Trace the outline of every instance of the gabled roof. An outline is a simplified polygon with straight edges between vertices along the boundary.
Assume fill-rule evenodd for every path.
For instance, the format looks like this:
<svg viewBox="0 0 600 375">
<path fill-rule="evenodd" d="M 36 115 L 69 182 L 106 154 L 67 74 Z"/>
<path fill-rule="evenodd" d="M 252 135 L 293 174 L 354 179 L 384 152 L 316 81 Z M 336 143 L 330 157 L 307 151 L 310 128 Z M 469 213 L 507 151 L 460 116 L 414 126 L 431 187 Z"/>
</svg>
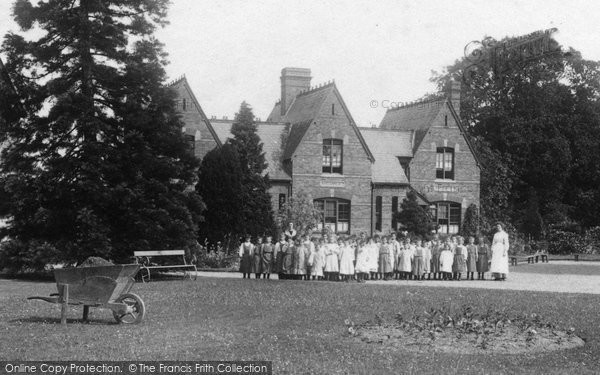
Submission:
<svg viewBox="0 0 600 375">
<path fill-rule="evenodd" d="M 291 125 L 285 146 L 285 149 L 283 155 L 283 160 L 287 160 L 290 159 L 306 133 L 313 121 L 312 118 L 304 121 L 297 123 Z"/>
<path fill-rule="evenodd" d="M 288 129 L 288 125 L 279 123 L 257 123 L 257 133 L 263 144 L 263 150 L 268 165 L 266 170 L 271 180 L 276 180 L 291 181 L 291 176 L 287 173 L 282 164 L 283 142 L 286 136 Z M 214 129 L 222 144 L 232 137 L 231 130 L 234 120 L 212 120 Z"/>
<path fill-rule="evenodd" d="M 318 87 L 308 91 L 298 94 L 281 120 L 293 124 L 313 119 L 317 116 L 321 109 L 324 102 L 335 89 L 335 85 L 332 81 L 332 83 Z"/>
<path fill-rule="evenodd" d="M 412 144 L 413 131 L 393 130 L 387 130 L 376 128 L 359 128 L 365 140 L 369 147 L 373 152 L 375 160 L 372 166 L 372 182 L 382 184 L 408 184 L 409 182 L 404 170 L 399 159 L 401 157 L 413 157 Z"/>
<path fill-rule="evenodd" d="M 185 75 L 168 84 L 167 87 L 183 86 L 188 92 L 193 102 L 203 121 L 206 125 L 215 141 L 219 147 L 223 145 L 216 133 L 212 125 L 199 103 L 189 85 L 185 76 Z"/>
<path fill-rule="evenodd" d="M 374 157 L 357 126 L 333 80 L 329 83 L 298 94 L 295 98 L 284 116 L 280 118 L 280 122 L 285 122 L 291 124 L 290 133 L 284 154 L 284 160 L 290 159 L 294 153 L 310 126 L 320 114 L 323 104 L 330 95 L 335 95 L 343 110 L 348 116 L 350 124 L 371 161 L 374 161 Z M 276 110 L 280 109 L 280 103 L 276 103 L 274 108 L 269 117 L 272 121 L 274 118 Z"/>
<path fill-rule="evenodd" d="M 415 132 L 414 136 L 413 153 L 417 150 L 428 131 L 433 121 L 442 109 L 447 99 L 445 98 L 435 98 L 428 101 L 418 102 L 398 107 L 388 109 L 380 124 L 380 128 L 392 130 L 411 130 Z"/>
<path fill-rule="evenodd" d="M 273 109 L 267 118 L 267 122 L 281 122 L 282 118 L 281 113 L 281 102 L 279 101 L 277 102 L 276 102 Z"/>
</svg>

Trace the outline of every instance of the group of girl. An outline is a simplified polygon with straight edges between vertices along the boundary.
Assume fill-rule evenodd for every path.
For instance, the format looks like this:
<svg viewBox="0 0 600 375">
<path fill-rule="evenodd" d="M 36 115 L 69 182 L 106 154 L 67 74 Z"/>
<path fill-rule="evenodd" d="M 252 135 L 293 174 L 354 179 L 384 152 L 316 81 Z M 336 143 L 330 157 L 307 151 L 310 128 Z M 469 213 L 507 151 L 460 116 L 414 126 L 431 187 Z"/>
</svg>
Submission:
<svg viewBox="0 0 600 375">
<path fill-rule="evenodd" d="M 241 258 L 240 270 L 245 278 L 249 278 L 253 272 L 256 278 L 270 278 L 270 273 L 277 273 L 280 279 L 346 281 L 355 280 L 362 283 L 368 280 L 410 280 L 461 280 L 464 274 L 467 280 L 473 280 L 476 272 L 478 281 L 485 279 L 485 273 L 489 271 L 491 252 L 483 237 L 479 238 L 476 245 L 474 237 L 469 237 L 466 244 L 461 236 L 449 236 L 442 240 L 436 234 L 432 240 L 423 241 L 418 237 L 412 238 L 406 237 L 399 241 L 394 232 L 389 236 L 376 235 L 368 239 L 364 233 L 358 237 L 326 235 L 317 240 L 308 236 L 296 237 L 281 235 L 278 242 L 273 243 L 271 236 L 267 236 L 264 241 L 260 237 L 254 245 L 249 235 L 240 247 L 239 254 Z"/>
</svg>

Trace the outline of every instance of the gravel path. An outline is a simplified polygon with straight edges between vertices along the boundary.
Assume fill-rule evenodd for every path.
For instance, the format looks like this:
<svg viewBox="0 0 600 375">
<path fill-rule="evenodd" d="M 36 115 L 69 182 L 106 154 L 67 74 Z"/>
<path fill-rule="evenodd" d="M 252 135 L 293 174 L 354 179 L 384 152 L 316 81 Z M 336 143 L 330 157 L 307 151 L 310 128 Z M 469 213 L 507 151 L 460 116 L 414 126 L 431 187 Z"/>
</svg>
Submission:
<svg viewBox="0 0 600 375">
<path fill-rule="evenodd" d="M 510 268 L 510 272 L 506 281 L 499 281 L 487 280 L 481 281 L 477 280 L 471 281 L 441 281 L 427 280 L 421 281 L 405 280 L 383 281 L 379 280 L 373 281 L 368 281 L 367 284 L 393 285 L 409 285 L 431 287 L 446 287 L 497 289 L 570 293 L 600 294 L 600 263 L 594 262 L 554 261 L 551 265 L 581 265 L 587 267 L 597 267 L 598 271 L 598 275 L 592 275 L 550 274 L 519 272 L 519 266 Z M 225 278 L 242 278 L 241 273 L 231 272 L 198 272 L 198 276 L 202 277 Z M 544 263 L 535 265 L 540 267 L 544 267 Z M 272 278 L 277 278 L 273 274 Z M 485 275 L 490 278 L 489 274 Z"/>
</svg>

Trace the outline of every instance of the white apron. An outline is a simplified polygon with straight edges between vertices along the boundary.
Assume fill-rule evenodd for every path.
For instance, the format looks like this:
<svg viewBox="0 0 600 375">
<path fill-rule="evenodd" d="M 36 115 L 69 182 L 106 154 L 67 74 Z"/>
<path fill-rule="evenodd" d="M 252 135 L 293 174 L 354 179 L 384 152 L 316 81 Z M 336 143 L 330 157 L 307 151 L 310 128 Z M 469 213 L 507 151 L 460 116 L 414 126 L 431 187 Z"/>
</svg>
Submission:
<svg viewBox="0 0 600 375">
<path fill-rule="evenodd" d="M 492 255 L 490 271 L 492 273 L 497 273 L 508 274 L 509 270 L 509 259 L 508 255 L 509 243 L 508 235 L 505 231 L 500 231 L 495 234 L 493 238 L 492 248 L 491 246 Z"/>
</svg>

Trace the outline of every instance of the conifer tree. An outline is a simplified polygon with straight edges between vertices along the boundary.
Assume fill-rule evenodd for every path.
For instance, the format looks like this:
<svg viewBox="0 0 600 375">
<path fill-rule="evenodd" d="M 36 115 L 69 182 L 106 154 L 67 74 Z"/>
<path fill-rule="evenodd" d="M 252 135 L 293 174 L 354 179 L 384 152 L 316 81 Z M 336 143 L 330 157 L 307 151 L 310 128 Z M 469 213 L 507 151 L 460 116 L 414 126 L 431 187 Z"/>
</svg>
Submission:
<svg viewBox="0 0 600 375">
<path fill-rule="evenodd" d="M 136 250 L 189 247 L 195 242 L 203 205 L 198 195 L 189 189 L 196 177 L 197 162 L 185 143 L 174 107 L 174 93 L 164 86 L 166 76 L 163 67 L 166 62 L 161 43 L 152 36 L 155 29 L 166 24 L 167 0 L 85 0 L 73 1 L 49 0 L 32 3 L 27 0 L 16 0 L 13 8 L 14 18 L 25 33 L 33 29 L 42 31 L 28 34 L 7 33 L 1 51 L 7 55 L 6 67 L 12 78 L 25 113 L 22 120 L 15 120 L 13 116 L 3 116 L 0 133 L 6 146 L 2 151 L 0 184 L 11 198 L 8 227 L 2 230 L 13 242 L 6 257 L 52 257 L 41 261 L 79 261 L 93 254 L 124 262 Z M 37 250 L 52 248 L 57 251 Z"/>
<path fill-rule="evenodd" d="M 271 200 L 268 190 L 270 186 L 269 177 L 265 172 L 267 165 L 260 138 L 257 133 L 257 127 L 254 120 L 252 109 L 246 102 L 242 102 L 239 112 L 235 116 L 231 131 L 233 138 L 228 141 L 237 151 L 240 159 L 242 176 L 242 196 L 243 202 L 238 213 L 242 219 L 240 227 L 240 233 L 246 233 L 256 236 L 274 232 L 275 228 L 273 216 Z"/>
<path fill-rule="evenodd" d="M 470 204 L 467 208 L 465 212 L 465 216 L 462 224 L 460 233 L 463 237 L 467 237 L 471 236 L 475 238 L 479 235 L 479 229 L 480 222 L 479 224 L 480 219 L 477 206 L 474 204 Z"/>
<path fill-rule="evenodd" d="M 222 147 L 214 149 L 207 153 L 203 159 L 199 171 L 199 177 L 196 189 L 206 202 L 205 223 L 199 227 L 200 243 L 207 239 L 211 244 L 228 238 L 236 238 L 242 235 L 243 221 L 240 211 L 243 204 L 242 178 L 243 174 L 239 155 L 236 148 L 229 143 L 225 143 Z"/>
<path fill-rule="evenodd" d="M 398 221 L 400 223 L 404 226 L 404 230 L 408 231 L 411 234 L 417 235 L 424 237 L 431 235 L 432 231 L 436 229 L 431 216 L 427 210 L 418 205 L 417 196 L 416 192 L 413 190 L 409 190 L 406 195 L 401 204 L 400 211 L 395 214 Z"/>
</svg>

